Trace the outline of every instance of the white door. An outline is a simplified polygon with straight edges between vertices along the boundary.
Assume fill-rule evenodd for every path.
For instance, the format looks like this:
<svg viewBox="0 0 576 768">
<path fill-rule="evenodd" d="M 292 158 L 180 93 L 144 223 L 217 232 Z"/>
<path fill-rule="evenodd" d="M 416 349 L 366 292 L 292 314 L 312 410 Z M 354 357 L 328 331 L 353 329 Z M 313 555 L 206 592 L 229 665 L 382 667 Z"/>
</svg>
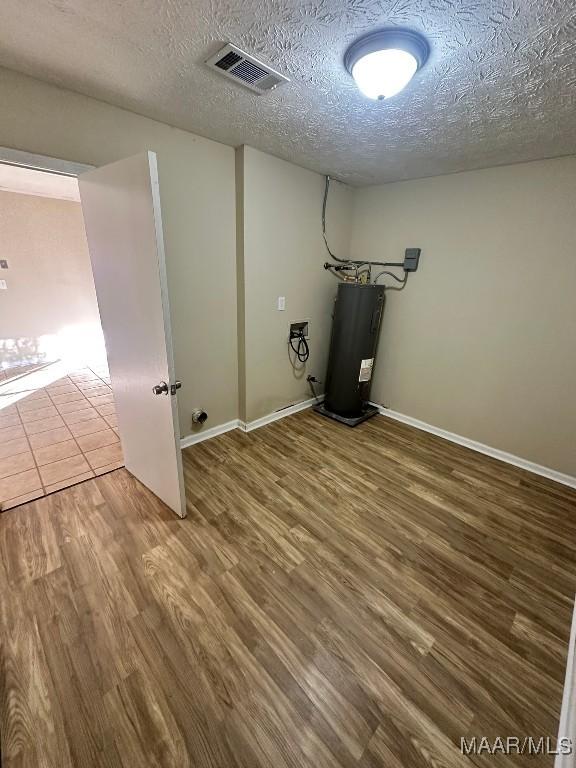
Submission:
<svg viewBox="0 0 576 768">
<path fill-rule="evenodd" d="M 153 152 L 147 152 L 82 174 L 79 178 L 80 194 L 102 326 L 104 334 L 119 427 L 127 469 L 182 518 L 186 510 L 179 432 L 162 226 L 156 156 Z"/>
</svg>

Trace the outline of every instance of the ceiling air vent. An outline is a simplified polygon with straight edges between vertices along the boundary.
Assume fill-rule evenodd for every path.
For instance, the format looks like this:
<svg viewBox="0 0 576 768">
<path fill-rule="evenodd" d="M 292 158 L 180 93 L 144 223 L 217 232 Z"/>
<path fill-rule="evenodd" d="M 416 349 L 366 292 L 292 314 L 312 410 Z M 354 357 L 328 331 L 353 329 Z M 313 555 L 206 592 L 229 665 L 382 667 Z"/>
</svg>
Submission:
<svg viewBox="0 0 576 768">
<path fill-rule="evenodd" d="M 231 44 L 228 44 L 217 53 L 206 61 L 207 65 L 233 80 L 240 83 L 258 94 L 262 94 L 272 90 L 283 83 L 290 82 L 288 78 Z"/>
</svg>

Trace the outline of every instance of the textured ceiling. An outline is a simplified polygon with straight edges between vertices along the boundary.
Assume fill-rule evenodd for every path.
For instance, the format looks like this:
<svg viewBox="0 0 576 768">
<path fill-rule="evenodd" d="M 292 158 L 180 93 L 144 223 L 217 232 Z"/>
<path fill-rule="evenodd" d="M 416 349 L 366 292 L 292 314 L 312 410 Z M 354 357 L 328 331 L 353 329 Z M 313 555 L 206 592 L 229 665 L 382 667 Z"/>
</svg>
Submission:
<svg viewBox="0 0 576 768">
<path fill-rule="evenodd" d="M 359 185 L 432 175 L 576 152 L 576 0 L 310 0 L 96 0 L 2 0 L 0 11 L 0 64 L 231 145 L 246 143 L 299 164 Z M 372 102 L 362 97 L 341 64 L 345 49 L 359 34 L 387 25 L 404 25 L 425 33 L 433 50 L 426 66 L 404 92 L 387 102 Z M 203 66 L 204 59 L 229 40 L 289 76 L 292 82 L 265 96 L 258 96 Z"/>
</svg>

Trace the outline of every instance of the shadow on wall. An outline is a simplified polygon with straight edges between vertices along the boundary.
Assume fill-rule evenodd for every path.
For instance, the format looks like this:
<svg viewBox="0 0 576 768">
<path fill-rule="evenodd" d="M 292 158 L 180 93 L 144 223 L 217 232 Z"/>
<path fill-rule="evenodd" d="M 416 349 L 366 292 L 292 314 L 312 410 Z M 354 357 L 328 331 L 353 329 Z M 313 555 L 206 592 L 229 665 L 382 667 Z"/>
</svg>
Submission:
<svg viewBox="0 0 576 768">
<path fill-rule="evenodd" d="M 293 378 L 299 381 L 303 379 L 306 373 L 307 367 L 305 361 L 300 361 L 297 355 L 290 346 L 288 343 L 287 348 L 287 352 L 290 363 L 292 368 L 292 372 Z"/>
</svg>

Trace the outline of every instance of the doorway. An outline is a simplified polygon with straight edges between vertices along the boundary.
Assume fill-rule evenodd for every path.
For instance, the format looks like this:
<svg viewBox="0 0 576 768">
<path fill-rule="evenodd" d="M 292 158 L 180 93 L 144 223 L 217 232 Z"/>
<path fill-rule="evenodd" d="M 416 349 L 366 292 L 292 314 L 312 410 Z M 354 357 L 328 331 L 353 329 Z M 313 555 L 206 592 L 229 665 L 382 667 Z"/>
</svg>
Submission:
<svg viewBox="0 0 576 768">
<path fill-rule="evenodd" d="M 76 178 L 28 168 L 0 164 L 0 228 L 2 232 L 0 263 L 0 509 L 4 511 L 123 466 L 124 461 L 115 407 Z"/>
<path fill-rule="evenodd" d="M 94 335 L 90 344 L 78 332 L 66 335 L 65 353 L 41 357 L 42 369 L 31 372 L 26 392 L 30 405 L 20 404 L 23 390 L 14 391 L 13 383 L 22 381 L 20 376 L 11 380 L 11 399 L 3 400 L 5 422 L 0 427 L 18 432 L 4 435 L 5 440 L 28 440 L 28 434 L 36 428 L 25 424 L 45 418 L 62 419 L 66 428 L 80 422 L 100 427 L 97 432 L 69 436 L 90 466 L 71 476 L 78 482 L 117 467 L 123 459 L 125 468 L 181 518 L 187 516 L 178 421 L 177 393 L 181 385 L 175 375 L 156 153 L 149 151 L 96 168 L 0 147 L 0 166 L 5 165 L 37 171 L 44 181 L 51 176 L 78 190 L 92 279 L 102 327 L 98 331 L 105 357 L 94 358 L 99 345 Z M 27 472 L 33 487 L 5 500 L 1 511 L 55 490 L 60 480 L 42 483 L 42 472 L 36 464 L 24 470 L 24 462 L 35 461 L 32 446 L 14 473 L 14 460 L 7 465 L 8 476 Z M 44 432 L 63 427 L 46 421 Z M 106 445 L 92 435 L 106 432 Z M 92 450 L 96 452 L 98 466 L 90 464 Z M 11 486 L 10 494 L 26 485 L 22 476 L 23 486 Z M 32 407 L 35 397 L 42 407 Z M 84 425 L 73 430 L 84 431 Z"/>
</svg>

